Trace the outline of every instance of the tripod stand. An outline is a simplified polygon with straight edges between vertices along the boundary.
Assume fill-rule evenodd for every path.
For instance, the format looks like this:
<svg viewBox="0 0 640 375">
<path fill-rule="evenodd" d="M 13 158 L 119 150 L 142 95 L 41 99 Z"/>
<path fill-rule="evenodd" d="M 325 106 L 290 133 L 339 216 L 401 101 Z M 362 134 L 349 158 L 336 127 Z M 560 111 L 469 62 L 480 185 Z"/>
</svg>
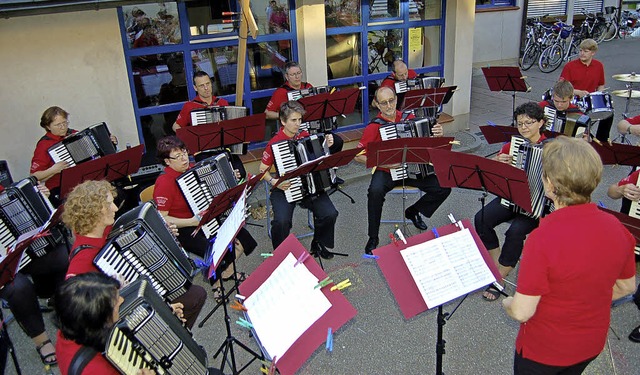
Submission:
<svg viewBox="0 0 640 375">
<path fill-rule="evenodd" d="M 516 92 L 528 92 L 532 89 L 526 82 L 523 77 L 519 67 L 483 67 L 482 70 L 490 90 L 493 91 L 512 91 L 512 113 L 515 113 Z M 512 117 L 512 126 L 515 126 L 515 117 Z"/>
<path fill-rule="evenodd" d="M 4 352 L 5 349 L 9 351 L 17 374 L 20 375 L 22 374 L 19 365 L 13 344 L 9 336 L 6 324 L 5 323 L 2 311 L 0 308 L 0 326 L 1 324 L 0 333 L 0 348 L 2 348 L 2 353 L 0 353 L 1 363 L 3 371 L 6 364 L 6 355 Z"/>
</svg>

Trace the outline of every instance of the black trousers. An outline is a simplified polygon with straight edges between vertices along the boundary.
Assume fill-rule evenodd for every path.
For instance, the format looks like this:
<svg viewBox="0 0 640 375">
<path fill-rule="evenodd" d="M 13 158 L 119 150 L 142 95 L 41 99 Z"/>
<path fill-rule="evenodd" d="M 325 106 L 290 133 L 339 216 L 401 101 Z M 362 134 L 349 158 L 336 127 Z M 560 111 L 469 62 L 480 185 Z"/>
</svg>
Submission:
<svg viewBox="0 0 640 375">
<path fill-rule="evenodd" d="M 584 370 L 596 357 L 591 358 L 573 365 L 567 366 L 554 366 L 548 365 L 524 358 L 521 353 L 516 352 L 514 358 L 514 375 L 580 375 Z"/>
<path fill-rule="evenodd" d="M 45 332 L 44 322 L 37 297 L 46 298 L 52 297 L 56 289 L 64 280 L 68 266 L 68 251 L 65 245 L 60 245 L 41 258 L 32 258 L 31 263 L 18 273 L 13 281 L 0 290 L 0 298 L 5 299 L 9 304 L 10 309 L 19 324 L 27 335 L 32 338 Z M 31 281 L 27 275 L 31 276 Z"/>
<path fill-rule="evenodd" d="M 385 197 L 387 193 L 397 186 L 402 186 L 402 181 L 393 181 L 389 172 L 377 170 L 373 173 L 368 192 L 368 233 L 369 237 L 378 237 L 379 229 Z M 451 192 L 451 188 L 442 188 L 439 184 L 436 176 L 432 174 L 423 179 L 411 179 L 405 180 L 405 185 L 417 188 L 426 193 L 411 207 L 422 214 L 429 218 L 447 198 Z"/>
<path fill-rule="evenodd" d="M 338 212 L 327 194 L 324 192 L 316 196 L 304 198 L 301 203 L 302 207 L 310 209 L 312 211 L 314 219 L 314 239 L 329 249 L 334 247 L 335 231 L 335 225 L 338 214 Z M 274 217 L 271 223 L 271 235 L 273 248 L 276 249 L 286 238 L 289 234 L 292 227 L 293 214 L 296 204 L 287 202 L 284 191 L 276 188 L 271 190 L 270 199 L 272 206 Z"/>
</svg>

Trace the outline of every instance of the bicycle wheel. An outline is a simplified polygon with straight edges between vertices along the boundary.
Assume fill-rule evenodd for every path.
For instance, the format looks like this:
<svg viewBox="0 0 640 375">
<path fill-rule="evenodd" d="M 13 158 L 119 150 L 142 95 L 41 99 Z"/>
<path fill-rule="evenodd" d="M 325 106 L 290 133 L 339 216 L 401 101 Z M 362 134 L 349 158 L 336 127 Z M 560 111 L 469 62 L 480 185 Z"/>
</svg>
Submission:
<svg viewBox="0 0 640 375">
<path fill-rule="evenodd" d="M 563 54 L 563 47 L 559 44 L 554 44 L 542 51 L 539 58 L 538 65 L 541 71 L 545 73 L 549 73 L 554 71 L 561 65 Z"/>
<path fill-rule="evenodd" d="M 532 44 L 528 46 L 520 60 L 520 68 L 524 71 L 528 70 L 535 64 L 539 57 L 540 51 L 540 47 L 536 44 Z"/>
<path fill-rule="evenodd" d="M 598 24 L 594 26 L 592 33 L 592 37 L 598 44 L 603 42 L 604 39 L 606 35 L 606 27 L 603 23 L 598 23 Z"/>
<path fill-rule="evenodd" d="M 567 57 L 566 61 L 570 61 L 576 58 L 578 58 L 580 50 L 578 41 L 573 41 L 571 44 L 568 57 Z"/>
<path fill-rule="evenodd" d="M 610 41 L 616 38 L 616 37 L 618 33 L 618 25 L 616 19 L 611 20 L 613 21 L 607 23 L 606 25 L 606 29 L 605 34 L 603 41 L 606 42 Z"/>
</svg>

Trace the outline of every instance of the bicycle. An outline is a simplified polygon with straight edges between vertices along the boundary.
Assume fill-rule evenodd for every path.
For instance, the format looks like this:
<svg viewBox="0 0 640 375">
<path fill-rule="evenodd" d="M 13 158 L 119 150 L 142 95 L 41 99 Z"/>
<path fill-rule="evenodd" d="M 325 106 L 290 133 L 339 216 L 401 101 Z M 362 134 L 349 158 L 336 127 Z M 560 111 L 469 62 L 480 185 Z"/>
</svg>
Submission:
<svg viewBox="0 0 640 375">
<path fill-rule="evenodd" d="M 536 63 L 539 58 L 541 51 L 549 45 L 550 45 L 552 38 L 552 26 L 540 22 L 540 18 L 527 19 L 527 36 L 524 51 L 519 61 L 519 65 L 522 70 L 525 71 L 529 69 Z"/>
<path fill-rule="evenodd" d="M 614 39 L 618 36 L 619 24 L 618 14 L 619 8 L 611 6 L 607 6 L 605 9 L 605 29 L 603 41 L 606 42 L 610 41 Z"/>
<path fill-rule="evenodd" d="M 605 38 L 606 26 L 605 27 L 606 22 L 605 18 L 600 14 L 595 14 L 587 12 L 586 9 L 582 8 L 581 12 L 585 17 L 579 28 L 579 32 L 581 39 L 585 39 L 590 38 L 595 40 L 598 44 L 602 42 Z"/>
<path fill-rule="evenodd" d="M 636 11 L 623 10 L 620 19 L 618 31 L 618 37 L 621 39 L 625 39 L 627 35 L 631 35 L 635 31 L 638 26 L 638 18 L 640 18 L 640 14 Z"/>
<path fill-rule="evenodd" d="M 557 28 L 559 36 L 553 44 L 543 50 L 538 61 L 538 65 L 541 71 L 545 73 L 549 73 L 554 71 L 561 65 L 563 61 L 568 61 L 578 56 L 579 54 L 579 45 L 581 40 L 579 37 L 574 31 L 573 25 L 570 25 L 560 22 L 554 25 L 554 32 Z"/>
</svg>

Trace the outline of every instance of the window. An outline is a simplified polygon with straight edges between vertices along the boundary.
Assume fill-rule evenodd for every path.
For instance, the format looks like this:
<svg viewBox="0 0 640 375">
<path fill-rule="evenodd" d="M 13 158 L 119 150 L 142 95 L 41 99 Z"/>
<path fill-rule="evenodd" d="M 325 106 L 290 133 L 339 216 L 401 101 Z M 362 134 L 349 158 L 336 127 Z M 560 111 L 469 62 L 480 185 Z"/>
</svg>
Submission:
<svg viewBox="0 0 640 375">
<path fill-rule="evenodd" d="M 479 8 L 504 7 L 509 6 L 514 6 L 515 4 L 515 0 L 476 0 L 476 7 Z"/>
</svg>

